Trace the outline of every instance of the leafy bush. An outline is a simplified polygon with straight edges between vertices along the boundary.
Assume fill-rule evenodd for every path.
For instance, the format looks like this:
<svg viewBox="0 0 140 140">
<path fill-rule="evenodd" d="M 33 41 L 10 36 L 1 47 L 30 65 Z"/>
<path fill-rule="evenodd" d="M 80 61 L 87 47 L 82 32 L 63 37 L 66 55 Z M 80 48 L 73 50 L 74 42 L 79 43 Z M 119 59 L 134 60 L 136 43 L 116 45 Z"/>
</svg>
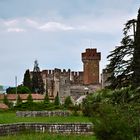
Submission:
<svg viewBox="0 0 140 140">
<path fill-rule="evenodd" d="M 31 92 L 29 88 L 25 86 L 19 85 L 17 88 L 17 93 L 23 94 L 26 93 L 31 93 Z M 9 94 L 16 94 L 16 88 L 14 87 L 10 87 L 6 89 L 6 93 Z"/>
<path fill-rule="evenodd" d="M 71 108 L 73 105 L 73 103 L 70 96 L 69 96 L 67 97 L 66 98 L 64 103 L 64 107 L 67 108 Z"/>
<path fill-rule="evenodd" d="M 133 130 L 132 130 L 128 121 L 127 118 L 124 113 L 120 113 L 119 108 L 113 106 L 108 104 L 104 104 L 99 106 L 100 111 L 96 116 L 93 121 L 94 127 L 94 131 L 96 136 L 98 140 L 132 140 L 133 138 Z"/>
</svg>

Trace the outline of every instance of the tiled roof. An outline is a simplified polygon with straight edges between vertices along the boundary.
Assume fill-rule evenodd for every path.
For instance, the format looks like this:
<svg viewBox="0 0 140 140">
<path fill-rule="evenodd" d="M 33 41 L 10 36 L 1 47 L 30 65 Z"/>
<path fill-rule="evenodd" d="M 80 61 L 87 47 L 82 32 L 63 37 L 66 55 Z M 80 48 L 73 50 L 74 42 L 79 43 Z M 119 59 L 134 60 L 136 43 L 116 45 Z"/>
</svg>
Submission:
<svg viewBox="0 0 140 140">
<path fill-rule="evenodd" d="M 8 106 L 6 104 L 2 103 L 0 103 L 0 109 L 8 109 Z"/>
<path fill-rule="evenodd" d="M 44 95 L 40 94 L 31 94 L 34 101 L 35 100 L 43 100 L 44 99 Z M 16 94 L 6 94 L 7 98 L 10 100 L 16 100 L 17 96 Z M 27 98 L 29 94 L 18 94 L 22 100 L 27 100 Z M 4 94 L 1 94 L 0 96 L 0 100 L 2 100 L 4 98 Z"/>
</svg>

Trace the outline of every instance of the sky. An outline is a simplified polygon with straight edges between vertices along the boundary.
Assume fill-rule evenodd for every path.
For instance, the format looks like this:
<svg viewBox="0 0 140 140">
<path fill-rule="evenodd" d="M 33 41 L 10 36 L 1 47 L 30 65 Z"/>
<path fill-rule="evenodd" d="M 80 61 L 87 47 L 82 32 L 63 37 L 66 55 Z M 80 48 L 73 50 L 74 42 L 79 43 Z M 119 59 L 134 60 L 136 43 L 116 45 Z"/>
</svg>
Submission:
<svg viewBox="0 0 140 140">
<path fill-rule="evenodd" d="M 108 62 L 106 57 L 109 55 L 110 51 L 114 49 L 120 42 L 123 36 L 123 32 L 122 31 L 126 22 L 131 19 L 137 18 L 138 9 L 140 8 L 140 0 L 0 0 L 0 85 L 13 86 L 15 85 L 15 76 L 17 76 L 18 84 L 22 84 L 24 74 L 27 69 L 33 70 L 35 60 L 38 60 L 39 66 L 41 70 L 46 69 L 52 69 L 56 68 L 65 69 L 69 69 L 69 68 L 73 71 L 83 71 L 83 65 L 81 59 L 81 53 L 85 51 L 86 48 L 97 48 L 97 52 L 101 52 L 100 71 L 101 72 Z"/>
</svg>

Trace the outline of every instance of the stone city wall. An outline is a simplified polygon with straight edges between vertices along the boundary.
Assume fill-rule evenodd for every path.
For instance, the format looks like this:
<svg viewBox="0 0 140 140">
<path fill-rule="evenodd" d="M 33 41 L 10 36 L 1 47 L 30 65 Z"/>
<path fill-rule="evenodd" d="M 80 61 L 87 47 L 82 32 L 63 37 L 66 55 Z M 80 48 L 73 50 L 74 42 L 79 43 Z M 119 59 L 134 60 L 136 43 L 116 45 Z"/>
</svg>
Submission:
<svg viewBox="0 0 140 140">
<path fill-rule="evenodd" d="M 10 135 L 15 134 L 22 132 L 39 132 L 46 133 L 44 132 L 54 133 L 58 133 L 63 134 L 61 133 L 72 134 L 93 134 L 92 127 L 92 123 L 60 123 L 62 124 L 56 123 L 51 124 L 49 123 L 18 123 L 14 124 L 1 124 L 0 127 L 0 136 L 6 135 Z"/>
<path fill-rule="evenodd" d="M 70 112 L 66 111 L 17 111 L 16 114 L 16 116 L 21 117 L 45 117 L 56 116 L 60 116 L 65 117 L 70 116 Z"/>
</svg>

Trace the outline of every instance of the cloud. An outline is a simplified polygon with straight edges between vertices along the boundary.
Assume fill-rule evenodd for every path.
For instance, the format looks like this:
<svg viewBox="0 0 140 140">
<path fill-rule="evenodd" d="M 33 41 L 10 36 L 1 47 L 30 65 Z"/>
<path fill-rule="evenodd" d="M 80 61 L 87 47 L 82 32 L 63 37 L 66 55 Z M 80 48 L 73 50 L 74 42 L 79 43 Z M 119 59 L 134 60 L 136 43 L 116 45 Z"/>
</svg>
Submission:
<svg viewBox="0 0 140 140">
<path fill-rule="evenodd" d="M 38 28 L 40 26 L 39 22 L 36 21 L 29 18 L 28 18 L 26 19 L 25 20 L 26 24 L 32 27 Z"/>
<path fill-rule="evenodd" d="M 21 32 L 25 32 L 27 30 L 20 28 L 9 28 L 8 27 L 7 32 L 17 32 L 17 33 Z"/>
<path fill-rule="evenodd" d="M 40 30 L 45 31 L 67 31 L 74 30 L 74 27 L 70 26 L 57 22 L 49 22 L 39 27 Z"/>
<path fill-rule="evenodd" d="M 9 26 L 13 26 L 17 25 L 18 21 L 19 20 L 14 19 L 12 20 L 4 21 L 4 25 Z"/>
</svg>

